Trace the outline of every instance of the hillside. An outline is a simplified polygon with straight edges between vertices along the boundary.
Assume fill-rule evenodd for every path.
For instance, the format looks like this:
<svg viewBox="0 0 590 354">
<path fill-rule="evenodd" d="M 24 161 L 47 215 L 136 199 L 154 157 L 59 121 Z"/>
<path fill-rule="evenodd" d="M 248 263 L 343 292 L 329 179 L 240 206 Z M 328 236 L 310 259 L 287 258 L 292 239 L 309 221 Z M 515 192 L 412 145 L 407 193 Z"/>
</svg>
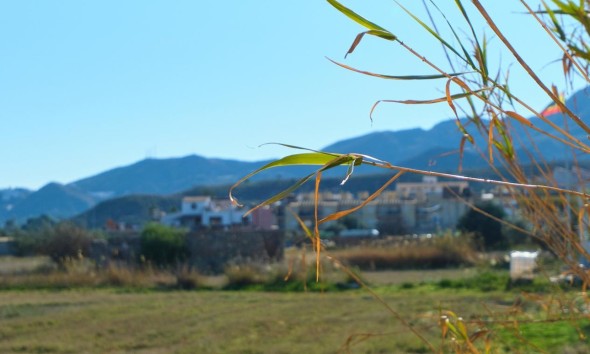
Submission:
<svg viewBox="0 0 590 354">
<path fill-rule="evenodd" d="M 181 196 L 177 196 L 131 195 L 112 199 L 102 202 L 71 219 L 74 223 L 87 228 L 100 228 L 104 227 L 109 219 L 125 225 L 135 225 L 144 223 L 154 219 L 158 212 L 170 212 L 180 207 Z"/>
<path fill-rule="evenodd" d="M 130 165 L 113 169 L 69 184 L 90 194 L 107 195 L 111 197 L 135 194 L 155 194 L 164 195 L 179 192 L 197 185 L 226 184 L 233 182 L 266 162 L 245 162 L 233 160 L 210 159 L 195 155 L 191 155 L 186 157 L 162 159 L 146 159 Z"/>
<path fill-rule="evenodd" d="M 89 209 L 98 202 L 113 198 L 137 194 L 158 195 L 170 195 L 198 187 L 228 186 L 269 161 L 248 162 L 233 160 L 207 158 L 195 155 L 163 159 L 146 159 L 127 166 L 118 167 L 65 185 L 51 184 L 35 192 L 7 193 L 13 197 L 0 202 L 0 223 L 12 218 L 18 221 L 43 214 L 58 218 L 67 218 Z M 339 141 L 320 150 L 344 153 L 362 153 L 406 167 L 446 172 L 457 172 L 460 160 L 459 154 L 460 136 L 454 120 L 445 120 L 429 129 L 412 129 L 397 131 L 381 131 Z M 516 154 L 523 163 L 529 161 L 525 150 L 543 158 L 548 162 L 572 159 L 572 150 L 539 132 L 524 130 L 517 122 L 511 121 Z M 269 170 L 252 180 L 251 184 L 261 180 L 274 180 L 278 186 L 311 170 L 304 167 L 292 167 Z M 590 121 L 590 90 L 586 89 L 577 92 L 565 102 L 583 120 Z M 466 143 L 461 163 L 464 169 L 480 169 L 486 166 L 480 157 L 480 153 Z M 574 136 L 582 141 L 587 141 L 587 133 L 573 124 L 567 125 L 563 115 L 555 114 L 549 117 L 553 123 L 568 130 Z M 487 132 L 481 133 L 476 131 L 473 125 L 465 124 L 468 131 L 477 139 L 487 141 Z M 376 174 L 380 171 L 363 166 L 354 171 L 357 176 Z M 554 130 L 535 116 L 529 121 L 538 128 Z M 338 170 L 326 172 L 325 177 L 341 178 L 345 172 Z M 587 159 L 586 155 L 577 154 L 577 159 Z"/>
<path fill-rule="evenodd" d="M 3 210 L 0 216 L 3 220 L 8 220 L 12 219 L 18 222 L 22 222 L 31 217 L 43 215 L 44 214 L 56 218 L 66 218 L 88 209 L 95 204 L 96 199 L 84 192 L 71 186 L 66 186 L 56 183 L 50 183 L 33 193 L 30 193 L 17 201 L 14 204 L 9 210 Z"/>
</svg>

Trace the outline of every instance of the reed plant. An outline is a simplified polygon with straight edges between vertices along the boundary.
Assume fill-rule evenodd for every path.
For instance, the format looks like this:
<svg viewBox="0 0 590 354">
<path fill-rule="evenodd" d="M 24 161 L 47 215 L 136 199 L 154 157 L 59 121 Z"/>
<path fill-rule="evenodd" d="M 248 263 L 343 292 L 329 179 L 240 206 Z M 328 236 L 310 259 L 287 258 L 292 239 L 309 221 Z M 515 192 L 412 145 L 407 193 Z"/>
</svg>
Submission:
<svg viewBox="0 0 590 354">
<path fill-rule="evenodd" d="M 316 165 L 318 170 L 303 177 L 287 189 L 269 198 L 253 209 L 274 203 L 284 198 L 308 181 L 315 182 L 316 208 L 313 228 L 306 231 L 314 246 L 318 273 L 322 248 L 319 225 L 342 218 L 358 210 L 376 198 L 402 175 L 410 173 L 484 183 L 501 189 L 518 202 L 520 213 L 527 222 L 527 228 L 501 220 L 504 225 L 538 240 L 581 280 L 583 291 L 590 282 L 590 271 L 579 266 L 580 258 L 590 259 L 584 244 L 588 229 L 588 196 L 583 179 L 570 186 L 560 186 L 553 176 L 551 166 L 538 149 L 532 135 L 543 137 L 543 142 L 570 152 L 563 156 L 580 175 L 576 162 L 579 156 L 590 153 L 589 140 L 571 132 L 575 129 L 590 137 L 590 126 L 564 101 L 562 93 L 572 89 L 574 80 L 582 80 L 586 86 L 590 81 L 590 5 L 587 1 L 561 0 L 539 1 L 535 9 L 527 0 L 518 0 L 522 7 L 522 16 L 529 16 L 555 45 L 553 53 L 560 58 L 565 85 L 561 88 L 545 81 L 530 65 L 523 54 L 482 2 L 455 0 L 453 8 L 441 10 L 443 4 L 430 0 L 403 5 L 399 1 L 393 4 L 395 16 L 409 16 L 442 51 L 439 57 L 424 57 L 417 48 L 421 43 L 413 43 L 413 35 L 404 38 L 354 11 L 337 0 L 327 0 L 329 4 L 364 29 L 353 40 L 346 54 L 351 55 L 361 48 L 360 44 L 370 36 L 397 48 L 431 72 L 426 74 L 404 73 L 386 74 L 364 70 L 330 59 L 336 65 L 359 74 L 403 85 L 410 80 L 440 86 L 441 96 L 383 99 L 376 102 L 368 113 L 372 118 L 380 106 L 387 103 L 409 105 L 446 104 L 453 112 L 457 128 L 457 150 L 461 158 L 467 149 L 475 152 L 496 172 L 496 179 L 481 178 L 464 174 L 460 163 L 455 174 L 409 168 L 392 164 L 379 158 L 351 152 L 346 154 L 312 150 L 290 145 L 285 146 L 303 151 L 272 162 L 246 176 L 232 187 L 229 197 L 237 204 L 233 190 L 247 179 L 270 168 L 297 165 Z M 342 183 L 349 179 L 360 164 L 391 172 L 391 178 L 356 207 L 336 212 L 321 218 L 317 216 L 322 173 L 341 165 L 348 169 Z M 472 321 L 470 325 L 454 312 L 443 312 L 440 323 L 442 342 L 438 345 L 427 340 L 392 308 L 387 308 L 434 352 L 491 352 L 494 347 L 494 339 L 501 337 L 484 322 Z M 526 90 L 538 92 L 553 105 L 559 119 L 533 107 L 523 98 L 527 92 L 514 90 L 510 84 L 510 71 L 517 68 L 526 75 Z M 586 310 L 563 311 L 559 314 L 575 321 L 588 317 L 588 299 L 583 292 Z M 506 55 L 514 59 L 514 68 L 498 65 L 492 55 Z M 409 6 L 424 5 L 427 15 L 418 15 Z M 499 45 L 498 52 L 490 52 L 490 34 Z M 528 342 L 517 330 L 516 337 L 522 344 Z M 485 30 L 480 35 L 475 23 L 483 24 Z M 475 210 L 486 215 L 484 211 L 466 201 Z M 580 340 L 589 334 L 579 330 Z M 515 316 L 509 320 L 519 322 Z"/>
</svg>

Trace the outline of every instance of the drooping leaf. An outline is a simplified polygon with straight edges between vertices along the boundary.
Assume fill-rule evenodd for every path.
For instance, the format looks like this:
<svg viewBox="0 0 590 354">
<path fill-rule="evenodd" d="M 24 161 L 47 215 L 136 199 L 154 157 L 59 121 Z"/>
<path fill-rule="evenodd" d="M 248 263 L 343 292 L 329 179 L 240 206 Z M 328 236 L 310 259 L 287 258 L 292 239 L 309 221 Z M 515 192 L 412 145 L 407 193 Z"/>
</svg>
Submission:
<svg viewBox="0 0 590 354">
<path fill-rule="evenodd" d="M 467 331 L 467 329 L 462 319 L 458 317 L 456 326 L 463 340 L 468 341 L 469 341 L 469 337 Z"/>
<path fill-rule="evenodd" d="M 517 113 L 513 111 L 505 111 L 506 115 L 508 115 L 508 116 L 529 127 L 533 127 L 533 125 L 529 120 Z"/>
<path fill-rule="evenodd" d="M 229 197 L 232 203 L 239 205 L 237 199 L 233 197 L 233 190 L 247 179 L 270 168 L 299 165 L 325 165 L 331 162 L 335 159 L 347 155 L 315 152 L 310 153 L 306 153 L 290 155 L 269 163 L 252 172 L 241 179 L 230 188 Z M 353 161 L 354 157 L 348 157 L 341 160 L 342 164 Z M 306 180 L 310 178 L 314 175 L 312 174 L 304 178 Z M 305 183 L 300 180 L 301 184 Z"/>
<path fill-rule="evenodd" d="M 403 104 L 431 104 L 444 102 L 448 102 L 447 96 L 438 98 L 426 100 L 381 100 L 377 102 L 381 102 L 400 103 Z M 484 88 L 479 90 L 463 93 L 451 95 L 450 98 L 452 101 L 470 96 L 477 93 L 488 90 Z"/>
<path fill-rule="evenodd" d="M 233 195 L 233 190 L 243 182 L 255 175 L 267 169 L 282 166 L 305 165 L 322 165 L 318 170 L 302 178 L 291 186 L 254 207 L 243 215 L 246 216 L 260 208 L 274 203 L 285 198 L 314 176 L 321 172 L 341 165 L 358 164 L 362 164 L 362 158 L 352 154 L 334 154 L 317 152 L 319 153 L 307 153 L 291 155 L 270 163 L 249 174 L 237 182 L 230 188 L 229 197 L 232 203 L 239 205 L 238 201 Z M 346 178 L 350 177 L 347 174 Z"/>
<path fill-rule="evenodd" d="M 301 228 L 309 239 L 312 240 L 313 238 L 313 234 L 309 229 L 302 219 L 291 209 L 287 207 L 287 211 L 293 216 Z"/>
<path fill-rule="evenodd" d="M 429 100 L 380 100 L 375 102 L 371 108 L 369 116 L 372 121 L 373 118 L 373 114 L 377 106 L 382 103 L 390 103 L 413 104 L 431 104 L 443 102 L 448 102 L 447 96 L 443 97 Z M 450 96 L 451 100 L 459 99 L 464 98 L 468 98 L 475 94 L 486 91 L 491 89 L 486 87 L 482 89 L 477 90 L 453 95 Z M 469 140 L 472 141 L 472 139 Z"/>
<path fill-rule="evenodd" d="M 345 58 L 350 54 L 354 52 L 354 51 L 365 35 L 371 35 L 385 39 L 390 40 L 394 40 L 397 38 L 388 32 L 386 32 L 378 30 L 370 30 L 368 31 L 362 32 L 358 34 L 348 50 L 345 56 Z"/>
<path fill-rule="evenodd" d="M 270 198 L 261 203 L 257 205 L 253 208 L 247 211 L 244 216 L 250 215 L 249 214 L 258 209 L 265 206 L 270 205 L 283 199 L 287 197 L 294 191 L 306 182 L 312 178 L 316 174 L 314 172 L 297 181 L 297 182 L 286 189 L 276 194 Z M 237 204 L 237 200 L 230 195 L 230 199 Z"/>
<path fill-rule="evenodd" d="M 463 135 L 460 142 L 459 153 L 459 159 L 458 172 L 461 173 L 462 171 L 462 167 L 464 152 L 465 142 L 467 139 L 468 138 L 464 135 Z"/>
<path fill-rule="evenodd" d="M 488 134 L 488 150 L 489 160 L 492 165 L 494 161 L 493 158 L 493 147 L 495 142 L 494 139 L 493 130 L 494 132 L 495 120 L 497 119 L 494 115 L 489 125 Z"/>
<path fill-rule="evenodd" d="M 451 73 L 444 75 L 440 74 L 430 75 L 404 75 L 400 76 L 388 75 L 381 74 L 360 70 L 349 66 L 333 60 L 329 58 L 326 58 L 330 61 L 335 64 L 348 70 L 349 70 L 366 75 L 385 79 L 394 80 L 428 80 L 439 79 L 458 76 L 466 74 L 466 72 L 455 73 Z"/>
<path fill-rule="evenodd" d="M 447 103 L 454 113 L 456 118 L 458 119 L 458 116 L 457 111 L 453 102 L 452 95 L 451 97 L 450 90 L 450 85 L 452 81 L 450 80 L 448 80 L 445 86 L 445 91 Z"/>
<path fill-rule="evenodd" d="M 391 41 L 397 40 L 397 37 L 393 34 L 384 28 L 370 21 L 348 8 L 343 5 L 339 2 L 335 0 L 327 0 L 330 4 L 342 13 L 351 19 L 369 30 L 365 32 L 359 33 L 353 42 L 346 55 L 351 54 L 360 42 L 364 36 L 366 34 L 374 36 Z"/>
</svg>

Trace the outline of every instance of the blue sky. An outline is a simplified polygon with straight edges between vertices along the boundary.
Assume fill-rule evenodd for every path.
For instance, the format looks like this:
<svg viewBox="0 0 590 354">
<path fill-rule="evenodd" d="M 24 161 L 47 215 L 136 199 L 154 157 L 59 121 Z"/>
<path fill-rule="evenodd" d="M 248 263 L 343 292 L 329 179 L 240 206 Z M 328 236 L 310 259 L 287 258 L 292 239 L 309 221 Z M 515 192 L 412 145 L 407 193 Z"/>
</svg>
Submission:
<svg viewBox="0 0 590 354">
<path fill-rule="evenodd" d="M 2 125 L 0 144 L 0 187 L 24 187 L 36 189 L 51 181 L 66 183 L 116 167 L 133 163 L 147 157 L 164 158 L 194 154 L 251 161 L 276 157 L 291 153 L 287 149 L 258 145 L 269 142 L 283 142 L 317 149 L 339 140 L 378 131 L 419 127 L 426 128 L 452 116 L 446 105 L 411 107 L 385 104 L 377 110 L 372 124 L 368 114 L 373 103 L 380 99 L 411 99 L 440 97 L 445 81 L 415 83 L 383 81 L 349 72 L 330 63 L 325 56 L 362 69 L 396 75 L 434 73 L 395 44 L 368 37 L 346 61 L 343 56 L 361 27 L 340 14 L 325 1 L 241 1 L 215 2 L 143 0 L 139 1 L 81 1 L 77 0 L 43 1 L 0 0 L 0 118 Z M 518 2 L 483 1 L 490 4 L 490 12 L 546 82 L 563 88 L 559 50 L 546 39 L 541 30 L 523 11 Z M 430 58 L 443 63 L 440 48 L 391 1 L 370 1 L 350 0 L 343 3 L 388 29 Z M 530 82 L 514 65 L 511 74 L 512 89 L 540 110 L 548 101 L 542 94 L 530 88 Z M 492 39 L 491 57 L 504 65 L 515 62 L 508 54 L 500 51 L 498 39 Z M 420 1 L 401 1 L 418 14 L 423 10 Z"/>
</svg>

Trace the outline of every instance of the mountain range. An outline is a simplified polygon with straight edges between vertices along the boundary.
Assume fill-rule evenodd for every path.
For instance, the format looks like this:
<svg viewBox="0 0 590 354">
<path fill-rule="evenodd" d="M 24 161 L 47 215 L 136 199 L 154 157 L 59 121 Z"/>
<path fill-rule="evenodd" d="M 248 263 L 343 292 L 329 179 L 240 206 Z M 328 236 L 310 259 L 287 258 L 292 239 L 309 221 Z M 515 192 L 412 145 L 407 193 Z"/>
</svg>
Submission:
<svg viewBox="0 0 590 354">
<path fill-rule="evenodd" d="M 193 188 L 208 186 L 227 186 L 269 161 L 248 162 L 191 155 L 185 157 L 161 159 L 146 159 L 130 165 L 116 168 L 68 184 L 50 183 L 36 191 L 21 189 L 0 189 L 0 223 L 4 224 L 8 220 L 22 222 L 29 218 L 44 215 L 60 219 L 69 218 L 88 211 L 98 204 L 116 198 L 140 195 L 151 195 L 164 196 L 178 194 Z M 341 153 L 360 153 L 372 156 L 399 166 L 440 171 L 456 171 L 460 163 L 459 148 L 461 135 L 454 120 L 445 120 L 428 129 L 413 129 L 377 132 L 336 142 L 320 150 Z M 513 120 L 513 135 L 516 153 L 522 159 L 528 156 L 519 145 L 526 145 L 526 150 L 531 152 L 530 145 L 534 144 L 539 155 L 549 161 L 571 156 L 571 150 L 555 140 L 535 131 L 528 130 L 524 134 L 524 128 Z M 590 121 L 590 88 L 579 91 L 566 100 L 566 104 L 584 121 Z M 290 167 L 271 170 L 260 175 L 254 180 L 287 180 L 301 176 L 307 169 L 303 167 Z M 461 162 L 464 168 L 479 168 L 487 166 L 476 149 L 466 143 Z M 586 132 L 574 124 L 569 124 L 570 134 L 583 141 L 589 138 Z M 542 129 L 554 130 L 538 117 L 529 118 L 530 123 Z M 557 125 L 564 127 L 564 115 L 556 114 L 548 117 Z M 466 130 L 476 138 L 485 139 L 472 125 L 466 124 Z M 361 175 L 381 172 L 364 166 L 354 172 Z"/>
</svg>

